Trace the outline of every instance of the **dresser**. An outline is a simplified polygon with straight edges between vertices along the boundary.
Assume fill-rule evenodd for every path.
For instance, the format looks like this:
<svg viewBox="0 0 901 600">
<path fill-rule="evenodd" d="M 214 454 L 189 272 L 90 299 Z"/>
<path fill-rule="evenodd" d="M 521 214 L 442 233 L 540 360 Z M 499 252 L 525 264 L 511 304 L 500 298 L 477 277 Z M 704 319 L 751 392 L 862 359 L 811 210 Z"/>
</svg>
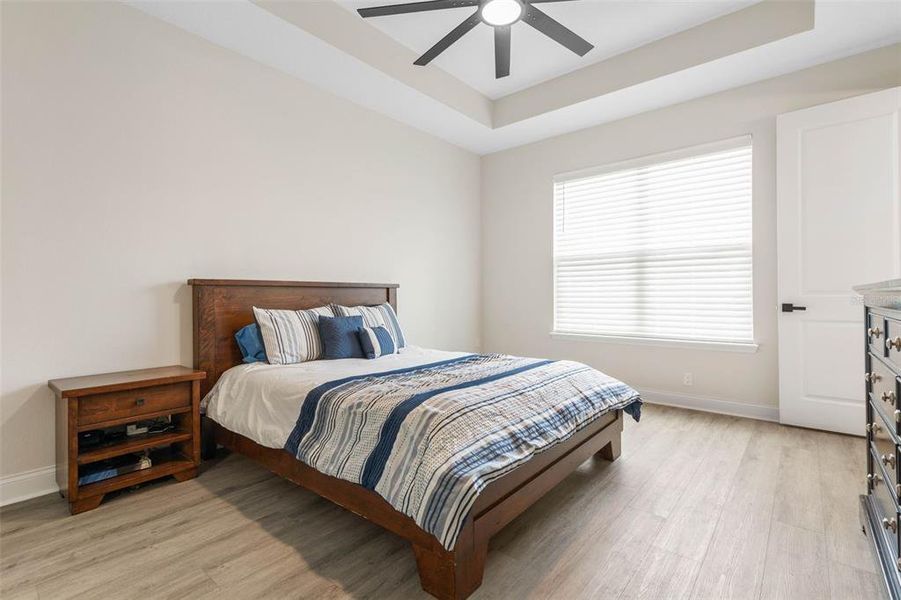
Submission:
<svg viewBox="0 0 901 600">
<path fill-rule="evenodd" d="M 892 599 L 901 599 L 901 558 L 899 538 L 901 531 L 901 510 L 898 503 L 901 498 L 901 453 L 901 351 L 901 280 L 894 280 L 854 288 L 864 298 L 865 370 L 866 401 L 867 471 L 866 478 L 867 494 L 861 497 L 861 525 L 873 544 L 889 595 Z"/>
</svg>

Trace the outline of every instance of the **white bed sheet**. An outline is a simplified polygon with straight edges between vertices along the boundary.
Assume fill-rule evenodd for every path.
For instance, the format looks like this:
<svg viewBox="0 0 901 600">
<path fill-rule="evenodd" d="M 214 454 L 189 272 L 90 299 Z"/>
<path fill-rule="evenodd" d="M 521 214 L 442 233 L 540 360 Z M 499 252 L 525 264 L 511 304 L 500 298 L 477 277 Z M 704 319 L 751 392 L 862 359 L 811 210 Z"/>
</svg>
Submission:
<svg viewBox="0 0 901 600">
<path fill-rule="evenodd" d="M 270 365 L 266 363 L 255 363 L 236 366 L 226 371 L 203 401 L 207 416 L 229 430 L 242 435 L 266 447 L 282 449 L 296 423 L 303 401 L 310 390 L 326 382 L 351 376 L 389 371 L 456 358 L 470 353 L 443 351 L 410 346 L 398 353 L 372 360 L 361 359 L 320 360 L 290 365 Z"/>
</svg>

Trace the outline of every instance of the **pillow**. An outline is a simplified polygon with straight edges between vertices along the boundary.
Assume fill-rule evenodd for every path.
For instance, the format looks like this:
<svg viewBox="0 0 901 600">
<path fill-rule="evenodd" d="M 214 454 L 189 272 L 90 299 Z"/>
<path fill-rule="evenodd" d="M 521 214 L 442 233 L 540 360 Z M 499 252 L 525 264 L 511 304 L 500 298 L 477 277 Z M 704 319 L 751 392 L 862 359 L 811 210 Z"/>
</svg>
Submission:
<svg viewBox="0 0 901 600">
<path fill-rule="evenodd" d="M 318 359 L 323 354 L 318 325 L 320 316 L 333 316 L 332 310 L 328 307 L 300 310 L 265 309 L 253 307 L 254 315 L 264 343 L 265 353 L 270 364 L 293 364 Z"/>
<path fill-rule="evenodd" d="M 238 330 L 234 336 L 241 352 L 244 363 L 266 362 L 267 358 L 264 345 L 259 326 L 255 322 L 245 326 Z"/>
<path fill-rule="evenodd" d="M 323 349 L 322 356 L 325 359 L 360 358 L 364 357 L 357 334 L 357 331 L 363 327 L 363 320 L 361 316 L 338 317 L 328 317 L 322 316 L 319 321 L 319 329 L 321 336 Z"/>
<path fill-rule="evenodd" d="M 398 351 L 406 346 L 406 342 L 395 313 L 390 303 L 385 303 L 375 306 L 365 306 L 347 307 L 333 304 L 331 307 L 336 316 L 353 316 L 358 315 L 362 317 L 365 326 L 371 328 L 380 326 L 385 328 L 391 336 L 396 350 Z"/>
<path fill-rule="evenodd" d="M 389 354 L 393 354 L 397 351 L 392 338 L 386 328 L 379 326 L 374 328 L 364 327 L 360 328 L 357 332 L 361 348 L 367 359 L 374 359 Z"/>
</svg>

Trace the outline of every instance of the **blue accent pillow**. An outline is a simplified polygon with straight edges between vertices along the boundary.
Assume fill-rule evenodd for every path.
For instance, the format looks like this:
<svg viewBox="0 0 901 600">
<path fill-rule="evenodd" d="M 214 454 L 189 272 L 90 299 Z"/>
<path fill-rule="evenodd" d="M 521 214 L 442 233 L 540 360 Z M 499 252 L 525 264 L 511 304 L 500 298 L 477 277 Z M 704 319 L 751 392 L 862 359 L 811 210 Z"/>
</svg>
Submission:
<svg viewBox="0 0 901 600">
<path fill-rule="evenodd" d="M 264 362 L 268 362 L 260 329 L 256 322 L 243 327 L 236 332 L 234 336 L 243 358 L 243 363 Z"/>
<path fill-rule="evenodd" d="M 333 317 L 319 316 L 319 331 L 323 348 L 322 359 L 365 358 L 356 332 L 363 327 L 363 320 L 361 316 Z"/>
<path fill-rule="evenodd" d="M 364 327 L 358 330 L 360 345 L 365 356 L 369 359 L 374 359 L 385 355 L 392 354 L 397 352 L 393 339 L 387 328 L 380 326 L 370 328 Z"/>
</svg>

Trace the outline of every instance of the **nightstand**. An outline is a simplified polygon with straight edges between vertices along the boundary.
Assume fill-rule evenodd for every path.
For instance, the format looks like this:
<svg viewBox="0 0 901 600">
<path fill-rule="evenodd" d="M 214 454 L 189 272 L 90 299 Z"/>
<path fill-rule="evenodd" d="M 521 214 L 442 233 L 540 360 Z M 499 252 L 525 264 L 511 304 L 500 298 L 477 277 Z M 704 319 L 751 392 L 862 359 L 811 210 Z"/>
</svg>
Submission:
<svg viewBox="0 0 901 600">
<path fill-rule="evenodd" d="M 56 395 L 56 475 L 61 494 L 68 499 L 71 514 L 75 514 L 97 508 L 106 493 L 170 475 L 180 481 L 195 477 L 200 463 L 200 381 L 206 378 L 205 372 L 179 366 L 164 367 L 52 380 L 47 383 Z M 125 435 L 127 425 L 145 425 L 151 422 L 164 431 Z M 144 468 L 133 470 L 140 463 Z"/>
</svg>

